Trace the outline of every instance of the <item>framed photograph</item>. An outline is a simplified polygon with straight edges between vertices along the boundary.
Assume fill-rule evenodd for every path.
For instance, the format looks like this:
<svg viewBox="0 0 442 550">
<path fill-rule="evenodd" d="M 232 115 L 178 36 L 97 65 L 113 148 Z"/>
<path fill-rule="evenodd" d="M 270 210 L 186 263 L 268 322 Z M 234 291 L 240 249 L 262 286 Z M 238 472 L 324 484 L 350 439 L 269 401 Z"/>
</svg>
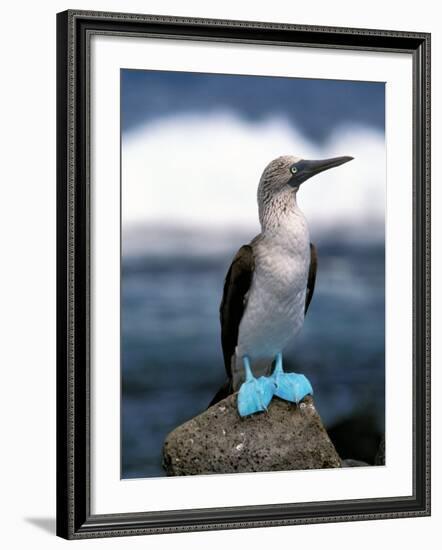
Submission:
<svg viewBox="0 0 442 550">
<path fill-rule="evenodd" d="M 215 20 L 68 10 L 57 15 L 58 336 L 57 367 L 57 535 L 69 539 L 421 516 L 430 515 L 430 34 L 422 33 Z"/>
</svg>

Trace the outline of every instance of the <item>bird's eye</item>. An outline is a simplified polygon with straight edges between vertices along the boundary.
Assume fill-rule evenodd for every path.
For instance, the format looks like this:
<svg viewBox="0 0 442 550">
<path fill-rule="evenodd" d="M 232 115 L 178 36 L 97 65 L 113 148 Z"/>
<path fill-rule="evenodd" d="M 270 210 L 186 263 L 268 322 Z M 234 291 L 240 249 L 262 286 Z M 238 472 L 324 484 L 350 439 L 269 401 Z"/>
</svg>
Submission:
<svg viewBox="0 0 442 550">
<path fill-rule="evenodd" d="M 290 170 L 292 174 L 296 174 L 298 170 L 296 166 L 291 166 Z"/>
</svg>

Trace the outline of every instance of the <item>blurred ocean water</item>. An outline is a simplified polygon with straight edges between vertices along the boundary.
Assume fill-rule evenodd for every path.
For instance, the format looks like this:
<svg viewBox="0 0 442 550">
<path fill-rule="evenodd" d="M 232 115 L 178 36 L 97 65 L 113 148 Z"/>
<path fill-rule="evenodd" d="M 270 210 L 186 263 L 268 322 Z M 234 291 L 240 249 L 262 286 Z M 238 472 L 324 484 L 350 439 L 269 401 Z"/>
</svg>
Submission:
<svg viewBox="0 0 442 550">
<path fill-rule="evenodd" d="M 162 476 L 161 450 L 165 437 L 173 428 L 204 410 L 225 378 L 220 341 L 219 308 L 225 274 L 237 249 L 256 235 L 256 184 L 267 161 L 287 152 L 315 159 L 349 154 L 356 159 L 341 169 L 319 176 L 300 198 L 300 206 L 306 214 L 319 252 L 319 267 L 315 293 L 302 332 L 284 352 L 285 367 L 308 375 L 314 387 L 316 404 L 327 427 L 360 414 L 374 413 L 378 431 L 384 432 L 384 331 L 385 83 L 154 71 L 126 70 L 121 71 L 123 271 L 122 288 L 122 478 Z M 359 439 L 368 440 L 360 422 L 355 423 Z"/>
<path fill-rule="evenodd" d="M 203 411 L 225 378 L 220 341 L 219 308 L 225 274 L 238 247 L 255 235 L 232 232 L 218 236 L 174 230 L 162 231 L 162 241 L 154 230 L 123 236 L 122 325 L 122 478 L 164 476 L 161 464 L 161 449 L 166 435 L 178 425 Z M 315 239 L 319 255 L 319 265 L 315 293 L 302 332 L 284 352 L 285 369 L 304 373 L 309 377 L 315 392 L 315 401 L 326 427 L 361 410 L 372 410 L 380 432 L 384 429 L 385 404 L 384 399 L 384 310 L 385 304 L 384 245 L 382 240 L 370 241 L 338 234 L 328 234 Z"/>
</svg>

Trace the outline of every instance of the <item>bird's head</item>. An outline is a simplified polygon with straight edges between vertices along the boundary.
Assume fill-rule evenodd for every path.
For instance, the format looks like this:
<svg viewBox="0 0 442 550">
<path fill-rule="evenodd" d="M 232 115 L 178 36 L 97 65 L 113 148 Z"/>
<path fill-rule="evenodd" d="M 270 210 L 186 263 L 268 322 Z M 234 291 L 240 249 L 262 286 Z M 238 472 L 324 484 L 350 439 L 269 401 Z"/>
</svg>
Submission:
<svg viewBox="0 0 442 550">
<path fill-rule="evenodd" d="M 260 186 L 265 193 L 276 194 L 288 187 L 294 190 L 298 190 L 301 184 L 313 176 L 331 168 L 336 167 L 354 159 L 350 156 L 344 156 L 319 160 L 307 160 L 299 157 L 286 155 L 279 157 L 271 161 L 266 167 L 261 177 Z"/>
<path fill-rule="evenodd" d="M 258 188 L 258 202 L 260 210 L 260 216 L 272 205 L 275 207 L 280 207 L 285 203 L 293 199 L 302 184 L 313 176 L 331 168 L 339 166 L 354 159 L 350 156 L 344 156 L 319 160 L 308 160 L 295 156 L 288 156 L 281 156 L 271 161 L 265 168 L 260 180 Z"/>
</svg>

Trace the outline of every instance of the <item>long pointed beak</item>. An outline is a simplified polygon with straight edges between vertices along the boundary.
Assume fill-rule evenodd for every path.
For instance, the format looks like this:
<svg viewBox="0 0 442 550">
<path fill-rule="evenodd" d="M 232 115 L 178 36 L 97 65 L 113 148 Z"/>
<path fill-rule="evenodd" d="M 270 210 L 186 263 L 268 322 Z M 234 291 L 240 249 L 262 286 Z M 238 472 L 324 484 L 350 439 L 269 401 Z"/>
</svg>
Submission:
<svg viewBox="0 0 442 550">
<path fill-rule="evenodd" d="M 350 156 L 342 156 L 333 158 L 318 160 L 301 160 L 297 165 L 298 171 L 293 179 L 297 184 L 302 183 L 313 176 L 331 168 L 337 167 L 354 159 Z"/>
</svg>

